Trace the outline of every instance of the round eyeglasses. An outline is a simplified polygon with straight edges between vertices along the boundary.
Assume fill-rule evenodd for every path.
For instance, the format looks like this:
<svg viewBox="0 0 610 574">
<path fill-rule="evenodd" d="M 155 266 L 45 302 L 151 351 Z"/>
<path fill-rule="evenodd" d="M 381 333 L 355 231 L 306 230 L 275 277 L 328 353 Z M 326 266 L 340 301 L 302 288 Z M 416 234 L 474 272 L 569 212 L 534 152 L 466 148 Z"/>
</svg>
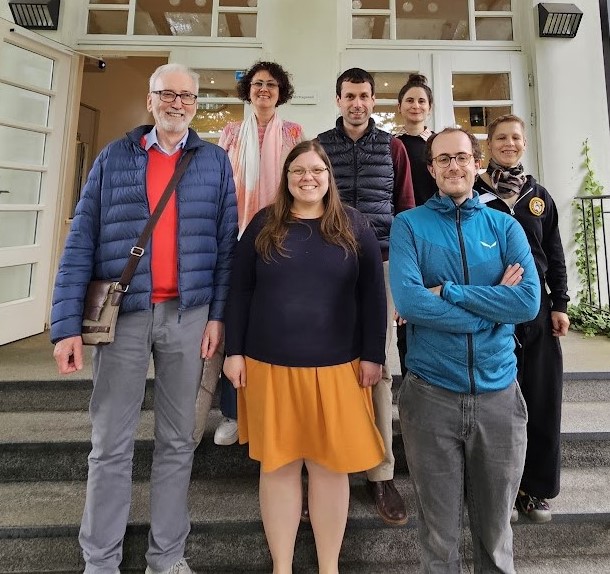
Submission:
<svg viewBox="0 0 610 574">
<path fill-rule="evenodd" d="M 450 166 L 451 160 L 455 159 L 457 165 L 461 167 L 465 167 L 470 164 L 470 163 L 474 155 L 467 153 L 459 153 L 453 156 L 448 154 L 441 154 L 435 157 L 432 161 L 436 163 L 436 165 L 442 168 L 446 168 Z"/>
<path fill-rule="evenodd" d="M 195 103 L 197 99 L 197 95 L 187 92 L 181 93 L 177 93 L 173 91 L 169 90 L 158 90 L 150 92 L 157 95 L 158 95 L 161 101 L 168 103 L 173 103 L 178 96 L 182 103 L 186 105 L 191 105 Z"/>
</svg>

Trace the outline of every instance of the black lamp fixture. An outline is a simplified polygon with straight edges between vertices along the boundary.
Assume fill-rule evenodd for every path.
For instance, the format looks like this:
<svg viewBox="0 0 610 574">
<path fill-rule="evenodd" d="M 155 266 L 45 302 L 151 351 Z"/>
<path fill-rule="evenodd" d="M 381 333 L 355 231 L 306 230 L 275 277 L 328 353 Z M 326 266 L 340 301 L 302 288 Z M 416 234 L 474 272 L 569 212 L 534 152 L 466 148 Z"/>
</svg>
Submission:
<svg viewBox="0 0 610 574">
<path fill-rule="evenodd" d="M 59 12 L 60 0 L 9 0 L 9 6 L 15 23 L 27 29 L 44 30 L 57 30 L 59 21 Z"/>
<path fill-rule="evenodd" d="M 539 18 L 539 37 L 575 38 L 576 34 L 583 15 L 583 13 L 576 5 L 567 3 L 540 3 L 537 5 Z"/>
</svg>

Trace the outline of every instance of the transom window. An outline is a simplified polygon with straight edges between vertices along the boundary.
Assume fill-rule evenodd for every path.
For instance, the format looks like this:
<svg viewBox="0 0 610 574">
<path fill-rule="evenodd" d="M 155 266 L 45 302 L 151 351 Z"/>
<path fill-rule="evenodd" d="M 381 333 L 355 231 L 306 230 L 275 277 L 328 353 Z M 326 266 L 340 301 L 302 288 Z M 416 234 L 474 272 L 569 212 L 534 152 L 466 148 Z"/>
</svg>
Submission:
<svg viewBox="0 0 610 574">
<path fill-rule="evenodd" d="M 257 26 L 258 0 L 89 0 L 86 34 L 177 36 L 190 36 L 220 38 L 257 38 Z"/>
<path fill-rule="evenodd" d="M 494 41 L 513 41 L 513 2 L 509 0 L 345 0 L 351 4 L 351 24 L 353 40 L 420 40 L 453 41 L 479 40 Z"/>
</svg>

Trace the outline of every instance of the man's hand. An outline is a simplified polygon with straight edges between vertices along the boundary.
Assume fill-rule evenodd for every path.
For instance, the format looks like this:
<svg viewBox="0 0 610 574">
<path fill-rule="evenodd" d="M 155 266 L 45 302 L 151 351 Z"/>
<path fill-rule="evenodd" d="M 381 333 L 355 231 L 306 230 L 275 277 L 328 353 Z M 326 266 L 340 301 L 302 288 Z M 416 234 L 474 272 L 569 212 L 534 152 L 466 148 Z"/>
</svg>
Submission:
<svg viewBox="0 0 610 574">
<path fill-rule="evenodd" d="M 244 355 L 232 355 L 225 358 L 223 367 L 223 371 L 234 387 L 236 389 L 246 386 L 246 367 Z"/>
<path fill-rule="evenodd" d="M 441 295 L 442 285 L 437 285 L 439 286 L 436 286 L 428 288 L 428 292 L 429 290 L 431 293 L 436 295 L 440 297 Z"/>
<path fill-rule="evenodd" d="M 553 335 L 557 337 L 565 336 L 567 334 L 570 323 L 569 319 L 567 314 L 562 312 L 556 311 L 551 311 L 552 331 Z"/>
<path fill-rule="evenodd" d="M 515 286 L 521 282 L 524 271 L 523 267 L 520 264 L 516 263 L 507 267 L 501 280 L 499 285 L 511 286 Z"/>
<path fill-rule="evenodd" d="M 211 320 L 207 322 L 202 339 L 201 350 L 201 354 L 202 358 L 207 359 L 211 358 L 217 350 L 219 345 L 223 339 L 224 333 L 224 325 L 221 321 Z"/>
<path fill-rule="evenodd" d="M 83 345 L 81 335 L 64 339 L 56 343 L 53 354 L 55 360 L 60 374 L 67 374 L 82 370 L 83 366 Z"/>
<path fill-rule="evenodd" d="M 362 388 L 370 387 L 378 383 L 382 375 L 382 365 L 367 361 L 360 361 L 359 374 L 359 383 Z"/>
<path fill-rule="evenodd" d="M 395 322 L 396 322 L 397 326 L 401 326 L 407 323 L 407 320 L 400 317 L 396 309 L 395 311 L 394 309 L 394 313 L 393 317 Z"/>
</svg>

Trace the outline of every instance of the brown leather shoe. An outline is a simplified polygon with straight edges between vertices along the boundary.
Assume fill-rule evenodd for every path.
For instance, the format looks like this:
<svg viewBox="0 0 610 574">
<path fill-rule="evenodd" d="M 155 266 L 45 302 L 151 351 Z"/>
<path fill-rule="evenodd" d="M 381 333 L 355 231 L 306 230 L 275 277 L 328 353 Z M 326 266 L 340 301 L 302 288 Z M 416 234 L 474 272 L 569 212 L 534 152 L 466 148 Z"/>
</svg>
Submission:
<svg viewBox="0 0 610 574">
<path fill-rule="evenodd" d="M 309 523 L 310 519 L 308 503 L 308 483 L 304 480 L 302 488 L 302 506 L 300 520 L 304 523 Z"/>
<path fill-rule="evenodd" d="M 375 504 L 378 513 L 386 524 L 398 526 L 406 524 L 408 520 L 406 509 L 402 498 L 396 488 L 393 480 L 381 481 L 371 481 L 367 480 L 367 489 Z"/>
</svg>

